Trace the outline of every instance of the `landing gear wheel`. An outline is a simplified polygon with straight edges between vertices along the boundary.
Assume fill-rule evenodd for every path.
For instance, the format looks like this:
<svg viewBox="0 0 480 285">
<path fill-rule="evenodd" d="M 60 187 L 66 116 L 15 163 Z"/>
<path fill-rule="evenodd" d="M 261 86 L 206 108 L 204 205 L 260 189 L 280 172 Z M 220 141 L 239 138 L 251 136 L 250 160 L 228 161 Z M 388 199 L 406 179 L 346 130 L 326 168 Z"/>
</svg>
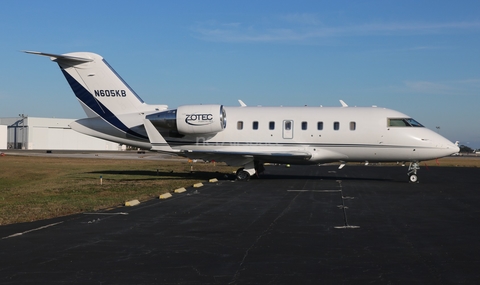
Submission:
<svg viewBox="0 0 480 285">
<path fill-rule="evenodd" d="M 411 174 L 409 177 L 409 181 L 413 183 L 418 183 L 418 178 L 416 174 Z"/>
<path fill-rule="evenodd" d="M 244 181 L 248 181 L 250 178 L 250 174 L 246 171 L 243 169 L 245 168 L 241 168 L 237 170 L 236 174 L 237 180 Z"/>
</svg>

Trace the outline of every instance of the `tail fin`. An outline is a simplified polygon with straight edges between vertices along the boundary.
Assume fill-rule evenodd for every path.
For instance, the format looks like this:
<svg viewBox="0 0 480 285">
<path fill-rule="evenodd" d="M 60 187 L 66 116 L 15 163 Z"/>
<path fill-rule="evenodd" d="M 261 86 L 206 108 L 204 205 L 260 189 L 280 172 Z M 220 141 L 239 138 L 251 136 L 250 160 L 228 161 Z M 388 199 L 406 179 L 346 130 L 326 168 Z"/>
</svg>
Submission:
<svg viewBox="0 0 480 285">
<path fill-rule="evenodd" d="M 73 91 L 80 102 L 84 110 L 88 117 L 101 117 L 108 121 L 113 117 L 124 114 L 135 113 L 140 113 L 151 109 L 130 87 L 110 66 L 100 55 L 94 53 L 84 52 L 69 53 L 60 55 L 30 51 L 24 51 L 28 53 L 50 57 L 52 61 L 57 62 Z M 160 108 L 167 108 L 167 106 L 161 105 Z"/>
</svg>

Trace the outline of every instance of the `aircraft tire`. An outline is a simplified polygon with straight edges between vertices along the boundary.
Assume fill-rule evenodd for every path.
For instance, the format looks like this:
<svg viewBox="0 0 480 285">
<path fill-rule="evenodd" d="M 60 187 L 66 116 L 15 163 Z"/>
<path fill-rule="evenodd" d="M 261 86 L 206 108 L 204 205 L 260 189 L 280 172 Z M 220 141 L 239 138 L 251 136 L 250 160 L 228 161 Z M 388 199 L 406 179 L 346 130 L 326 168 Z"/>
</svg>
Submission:
<svg viewBox="0 0 480 285">
<path fill-rule="evenodd" d="M 418 183 L 418 176 L 415 174 L 411 174 L 409 177 L 409 181 L 413 183 Z"/>
<path fill-rule="evenodd" d="M 248 181 L 250 178 L 250 174 L 242 168 L 240 169 L 236 172 L 236 174 L 237 180 L 242 181 Z"/>
</svg>

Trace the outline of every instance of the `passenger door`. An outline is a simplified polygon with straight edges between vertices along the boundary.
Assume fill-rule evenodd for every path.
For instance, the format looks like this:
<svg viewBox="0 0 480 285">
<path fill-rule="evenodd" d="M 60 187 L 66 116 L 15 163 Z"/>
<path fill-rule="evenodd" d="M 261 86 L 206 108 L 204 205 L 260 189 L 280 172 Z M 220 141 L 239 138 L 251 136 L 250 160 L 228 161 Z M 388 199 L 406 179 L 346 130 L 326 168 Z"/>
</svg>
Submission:
<svg viewBox="0 0 480 285">
<path fill-rule="evenodd" d="M 293 137 L 293 128 L 294 124 L 293 120 L 284 120 L 283 123 L 283 138 L 286 139 L 292 139 Z"/>
</svg>

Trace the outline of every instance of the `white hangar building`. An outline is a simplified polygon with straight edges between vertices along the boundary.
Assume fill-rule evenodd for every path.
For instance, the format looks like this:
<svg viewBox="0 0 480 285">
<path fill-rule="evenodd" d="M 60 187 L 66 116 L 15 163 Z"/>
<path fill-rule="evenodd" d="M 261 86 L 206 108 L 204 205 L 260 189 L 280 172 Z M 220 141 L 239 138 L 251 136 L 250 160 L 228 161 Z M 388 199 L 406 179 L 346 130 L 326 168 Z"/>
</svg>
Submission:
<svg viewBox="0 0 480 285">
<path fill-rule="evenodd" d="M 76 119 L 47 118 L 31 117 L 26 116 L 13 118 L 0 118 L 0 149 L 17 149 L 40 150 L 95 150 L 99 151 L 110 150 L 118 151 L 123 149 L 120 144 L 96 138 L 79 133 L 71 129 L 68 125 Z"/>
</svg>

